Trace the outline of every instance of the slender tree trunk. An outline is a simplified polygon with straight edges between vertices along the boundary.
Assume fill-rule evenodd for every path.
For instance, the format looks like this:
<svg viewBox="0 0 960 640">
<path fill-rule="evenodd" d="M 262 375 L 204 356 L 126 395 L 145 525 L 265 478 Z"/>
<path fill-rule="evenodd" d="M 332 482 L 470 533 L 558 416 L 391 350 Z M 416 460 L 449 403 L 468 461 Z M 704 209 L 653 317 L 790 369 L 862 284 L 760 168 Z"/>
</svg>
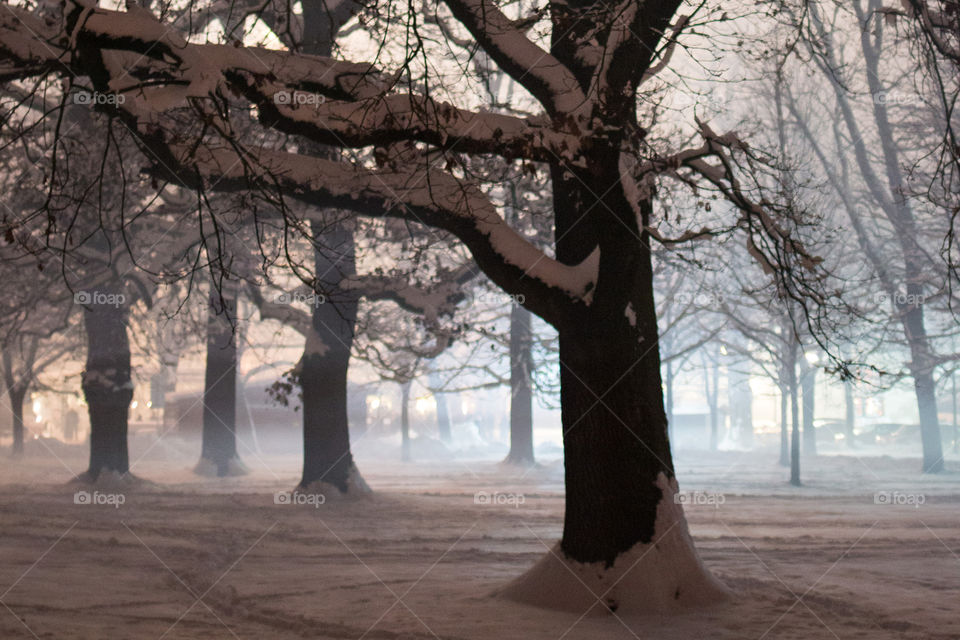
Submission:
<svg viewBox="0 0 960 640">
<path fill-rule="evenodd" d="M 451 443 L 451 423 L 446 395 L 444 392 L 440 391 L 441 381 L 438 375 L 434 370 L 429 373 L 430 384 L 434 389 L 433 394 L 436 405 L 436 410 L 438 437 L 443 443 Z"/>
<path fill-rule="evenodd" d="M 7 389 L 11 405 L 12 415 L 12 421 L 13 439 L 11 452 L 14 457 L 19 457 L 23 455 L 24 447 L 25 426 L 23 417 L 24 413 L 24 405 L 27 389 L 24 385 L 16 385 Z"/>
<path fill-rule="evenodd" d="M 728 366 L 727 370 L 729 383 L 728 392 L 731 420 L 731 428 L 741 446 L 750 449 L 753 445 L 752 402 L 752 392 L 750 386 L 750 376 L 734 367 Z"/>
<path fill-rule="evenodd" d="M 809 457 L 817 456 L 817 448 L 815 426 L 815 412 L 816 368 L 805 363 L 802 366 L 801 382 L 803 433 L 803 454 Z"/>
<path fill-rule="evenodd" d="M 95 482 L 103 471 L 126 474 L 130 471 L 127 440 L 129 407 L 133 394 L 133 385 L 131 377 L 130 351 L 127 333 L 127 319 L 128 309 L 122 286 L 118 283 L 90 293 L 91 304 L 85 306 L 84 321 L 87 337 L 87 356 L 85 369 L 82 375 L 82 387 L 88 407 L 91 428 L 89 468 L 82 479 Z"/>
<path fill-rule="evenodd" d="M 791 414 L 791 439 L 790 462 L 790 484 L 794 486 L 801 486 L 800 471 L 800 448 L 801 444 L 800 427 L 799 392 L 796 371 L 797 350 L 795 342 L 790 348 L 790 356 L 788 360 L 787 375 L 790 394 Z"/>
<path fill-rule="evenodd" d="M 925 327 L 924 310 L 924 285 L 928 278 L 929 265 L 920 243 L 922 235 L 907 196 L 908 190 L 903 175 L 899 147 L 891 125 L 887 103 L 881 100 L 873 100 L 871 105 L 882 154 L 888 193 L 878 200 L 884 204 L 882 209 L 892 224 L 902 252 L 904 268 L 903 278 L 907 294 L 906 303 L 895 302 L 894 307 L 902 319 L 911 354 L 911 373 L 914 379 L 918 407 L 923 455 L 922 472 L 937 473 L 943 471 L 943 448 L 938 416 L 934 378 L 933 349 Z M 868 89 L 874 97 L 885 91 L 880 71 L 883 32 L 864 28 L 860 33 Z M 858 4 L 854 9 L 863 22 L 869 19 Z M 867 185 L 875 192 L 881 191 L 874 178 Z"/>
<path fill-rule="evenodd" d="M 958 423 L 958 400 L 956 378 L 956 372 L 951 373 L 952 393 L 952 415 L 953 437 L 953 449 L 954 453 L 960 451 L 960 423 Z"/>
<path fill-rule="evenodd" d="M 3 377 L 10 403 L 12 421 L 12 443 L 11 456 L 20 458 L 24 452 L 25 427 L 23 405 L 34 375 L 34 366 L 39 338 L 34 337 L 25 341 L 20 341 L 17 348 L 19 352 L 21 368 L 19 375 L 15 369 L 14 358 L 10 349 L 4 349 L 2 353 Z"/>
<path fill-rule="evenodd" d="M 367 490 L 356 471 L 351 451 L 348 418 L 347 378 L 357 314 L 358 301 L 355 294 L 341 290 L 336 286 L 342 278 L 355 274 L 355 250 L 352 232 L 338 224 L 335 228 L 324 228 L 322 239 L 325 249 L 315 251 L 315 271 L 321 280 L 312 307 L 312 330 L 307 338 L 304 355 L 301 361 L 300 379 L 303 401 L 304 460 L 301 488 L 320 481 L 333 485 L 346 494 L 352 487 L 352 479 L 357 480 L 357 488 Z"/>
<path fill-rule="evenodd" d="M 720 412 L 719 395 L 719 366 L 717 362 L 713 360 L 711 367 L 710 378 L 712 403 L 711 410 L 711 450 L 717 451 L 719 443 Z"/>
<path fill-rule="evenodd" d="M 532 386 L 532 314 L 520 305 L 514 303 L 511 310 L 510 334 L 511 398 L 510 414 L 511 446 L 506 462 L 525 466 L 534 465 L 533 428 L 532 405 L 533 401 Z"/>
<path fill-rule="evenodd" d="M 215 475 L 219 477 L 244 474 L 245 470 L 238 457 L 236 432 L 237 376 L 237 336 L 232 323 L 237 321 L 237 302 L 234 284 L 224 281 L 222 294 L 211 292 L 207 329 L 205 384 L 203 399 L 203 415 L 201 460 L 194 471 L 203 475 Z"/>
<path fill-rule="evenodd" d="M 412 381 L 407 381 L 401 384 L 401 461 L 406 462 L 411 461 L 411 453 L 409 411 L 410 393 Z"/>
<path fill-rule="evenodd" d="M 779 465 L 786 467 L 790 466 L 790 446 L 788 405 L 789 399 L 789 388 L 784 370 L 779 384 L 780 398 L 780 450 Z"/>
<path fill-rule="evenodd" d="M 847 446 L 852 448 L 856 446 L 855 437 L 855 407 L 853 389 L 853 383 L 848 379 L 844 379 L 844 386 L 845 410 L 845 437 Z"/>
<path fill-rule="evenodd" d="M 451 423 L 447 399 L 445 393 L 442 392 L 434 394 L 436 403 L 438 435 L 441 441 L 445 443 L 450 443 L 452 439 Z"/>
<path fill-rule="evenodd" d="M 715 362 L 711 362 L 704 352 L 703 361 L 704 368 L 703 374 L 704 391 L 709 410 L 709 446 L 711 451 L 716 451 L 718 447 L 718 399 L 717 395 L 719 374 L 717 370 L 717 366 Z"/>
</svg>

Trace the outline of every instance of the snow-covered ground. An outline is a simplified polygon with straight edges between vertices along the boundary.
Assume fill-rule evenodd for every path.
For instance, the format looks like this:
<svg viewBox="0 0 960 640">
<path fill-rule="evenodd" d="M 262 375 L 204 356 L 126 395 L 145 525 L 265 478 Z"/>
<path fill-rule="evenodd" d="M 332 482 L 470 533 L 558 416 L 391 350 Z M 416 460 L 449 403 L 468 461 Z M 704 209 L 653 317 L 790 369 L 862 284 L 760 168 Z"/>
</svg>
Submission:
<svg viewBox="0 0 960 640">
<path fill-rule="evenodd" d="M 559 537 L 562 526 L 562 464 L 556 458 L 529 472 L 504 469 L 491 459 L 402 464 L 359 454 L 359 467 L 376 493 L 360 500 L 275 504 L 275 494 L 293 488 L 299 460 L 291 456 L 243 456 L 253 473 L 219 482 L 191 475 L 192 460 L 173 457 L 190 450 L 167 443 L 142 457 L 143 443 L 133 447 L 134 473 L 149 482 L 142 486 L 98 489 L 76 505 L 78 487 L 65 484 L 84 464 L 83 449 L 32 444 L 28 458 L 0 468 L 0 603 L 0 638 L 167 639 L 185 638 L 518 639 L 870 638 L 960 639 L 960 472 L 923 478 L 916 459 L 825 456 L 804 466 L 805 488 L 791 488 L 769 453 L 683 453 L 677 466 L 691 529 L 706 564 L 736 595 L 727 605 L 665 618 L 612 615 L 599 605 L 581 614 L 546 611 L 506 601 L 490 594 L 535 563 Z"/>
</svg>

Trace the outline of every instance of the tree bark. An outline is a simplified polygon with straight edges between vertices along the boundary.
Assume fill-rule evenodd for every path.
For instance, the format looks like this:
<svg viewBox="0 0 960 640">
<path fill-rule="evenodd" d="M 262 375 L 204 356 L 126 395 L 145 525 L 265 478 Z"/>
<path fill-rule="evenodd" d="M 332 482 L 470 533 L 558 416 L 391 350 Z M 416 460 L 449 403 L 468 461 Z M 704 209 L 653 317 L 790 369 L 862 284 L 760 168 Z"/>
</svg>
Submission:
<svg viewBox="0 0 960 640">
<path fill-rule="evenodd" d="M 25 427 L 23 418 L 24 412 L 23 407 L 26 396 L 27 388 L 21 385 L 15 385 L 7 389 L 10 400 L 12 413 L 12 432 L 13 438 L 11 454 L 15 457 L 23 456 L 24 448 Z"/>
<path fill-rule="evenodd" d="M 786 467 L 790 466 L 790 445 L 788 404 L 789 400 L 789 388 L 784 370 L 779 384 L 780 398 L 780 450 L 779 465 Z"/>
<path fill-rule="evenodd" d="M 218 477 L 244 474 L 245 470 L 238 457 L 236 432 L 237 376 L 237 336 L 232 323 L 237 321 L 237 303 L 234 283 L 223 281 L 221 293 L 211 292 L 207 326 L 205 381 L 203 400 L 203 416 L 201 460 L 194 471 L 203 475 L 214 474 Z"/>
<path fill-rule="evenodd" d="M 845 414 L 845 437 L 847 446 L 851 448 L 856 447 L 855 436 L 855 407 L 853 389 L 853 384 L 848 378 L 844 382 Z"/>
<path fill-rule="evenodd" d="M 435 371 L 431 371 L 429 375 L 431 387 L 434 389 L 433 394 L 436 405 L 436 412 L 438 436 L 441 441 L 445 443 L 450 443 L 452 438 L 451 429 L 451 423 L 446 394 L 439 390 L 441 385 L 440 379 L 438 375 Z"/>
<path fill-rule="evenodd" d="M 791 438 L 790 461 L 790 484 L 794 486 L 801 486 L 800 469 L 800 451 L 801 441 L 800 430 L 799 393 L 796 371 L 797 351 L 796 342 L 789 347 L 790 352 L 787 365 L 787 378 L 790 394 L 791 416 Z"/>
<path fill-rule="evenodd" d="M 803 440 L 803 451 L 804 455 L 812 457 L 817 455 L 817 448 L 815 427 L 814 423 L 815 413 L 816 368 L 804 363 L 801 377 Z"/>
<path fill-rule="evenodd" d="M 928 371 L 924 371 L 913 374 L 919 411 L 921 439 L 923 450 L 923 461 L 922 472 L 927 473 L 937 473 L 942 472 L 944 468 L 942 438 L 940 431 L 937 409 L 935 383 L 932 373 Z"/>
<path fill-rule="evenodd" d="M 529 466 L 535 463 L 534 453 L 532 405 L 533 401 L 532 386 L 532 314 L 518 304 L 514 303 L 511 310 L 510 323 L 510 357 L 511 375 L 510 379 L 511 395 L 510 415 L 511 447 L 505 462 L 518 465 Z"/>
<path fill-rule="evenodd" d="M 412 383 L 409 381 L 401 383 L 401 459 L 404 463 L 411 461 L 411 453 L 409 412 L 410 392 Z"/>
<path fill-rule="evenodd" d="M 753 445 L 752 398 L 749 374 L 738 370 L 735 366 L 728 366 L 727 370 L 729 383 L 728 392 L 731 420 L 731 430 L 736 436 L 740 446 L 750 449 Z"/>
<path fill-rule="evenodd" d="M 324 227 L 322 238 L 324 249 L 314 251 L 315 271 L 320 279 L 317 296 L 312 305 L 312 326 L 301 362 L 300 383 L 302 392 L 304 453 L 303 471 L 300 486 L 304 487 L 320 481 L 332 484 L 344 493 L 349 492 L 351 476 L 356 471 L 350 447 L 348 415 L 347 377 L 357 315 L 358 299 L 353 293 L 340 290 L 337 284 L 342 278 L 355 274 L 355 248 L 352 232 L 341 224 L 332 228 Z"/>
<path fill-rule="evenodd" d="M 561 413 L 565 459 L 565 520 L 560 548 L 567 559 L 583 563 L 601 563 L 609 569 L 621 554 L 641 544 L 650 544 L 668 528 L 661 522 L 658 530 L 658 513 L 667 513 L 673 498 L 665 488 L 676 482 L 664 408 L 649 236 L 643 229 L 652 214 L 652 203 L 644 199 L 634 210 L 621 187 L 596 179 L 597 175 L 618 183 L 618 153 L 614 150 L 591 161 L 593 184 L 556 167 L 552 171 L 558 259 L 567 264 L 577 264 L 599 247 L 601 257 L 596 290 L 590 305 L 581 309 L 575 319 L 558 327 L 561 369 Z M 676 563 L 697 556 L 691 540 L 684 532 L 677 540 Z M 604 215 L 589 218 L 582 212 L 601 207 Z M 692 580 L 712 580 L 701 567 Z M 687 529 L 680 509 L 678 534 Z M 688 585 L 677 586 L 677 600 Z"/>
<path fill-rule="evenodd" d="M 87 336 L 87 356 L 85 369 L 82 375 L 82 387 L 88 407 L 91 428 L 90 439 L 90 458 L 88 470 L 82 479 L 95 482 L 103 471 L 125 474 L 129 472 L 128 443 L 127 439 L 129 406 L 133 395 L 133 385 L 131 377 L 130 350 L 127 332 L 127 318 L 128 310 L 122 287 L 118 282 L 91 292 L 91 304 L 85 305 L 84 324 Z M 97 303 L 98 300 L 113 300 L 117 303 Z"/>
<path fill-rule="evenodd" d="M 438 435 L 441 441 L 445 443 L 450 443 L 452 439 L 451 423 L 446 395 L 444 392 L 434 394 L 436 403 Z"/>
<path fill-rule="evenodd" d="M 718 392 L 719 384 L 719 369 L 718 365 L 715 361 L 711 361 L 709 367 L 704 370 L 704 379 L 709 408 L 709 444 L 711 452 L 718 450 L 719 404 Z"/>
</svg>

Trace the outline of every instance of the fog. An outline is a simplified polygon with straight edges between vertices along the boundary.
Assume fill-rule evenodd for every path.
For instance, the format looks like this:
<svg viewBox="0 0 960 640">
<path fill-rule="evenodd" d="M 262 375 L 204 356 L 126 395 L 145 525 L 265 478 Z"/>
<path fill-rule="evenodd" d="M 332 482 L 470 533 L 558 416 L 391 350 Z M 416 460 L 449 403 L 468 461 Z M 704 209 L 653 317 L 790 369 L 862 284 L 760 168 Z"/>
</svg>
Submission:
<svg viewBox="0 0 960 640">
<path fill-rule="evenodd" d="M 3 1 L 0 36 L 0 638 L 614 639 L 958 638 L 960 471 L 957 371 L 960 362 L 957 99 L 960 95 L 960 17 L 955 0 L 854 1 L 502 0 L 302 0 Z"/>
</svg>

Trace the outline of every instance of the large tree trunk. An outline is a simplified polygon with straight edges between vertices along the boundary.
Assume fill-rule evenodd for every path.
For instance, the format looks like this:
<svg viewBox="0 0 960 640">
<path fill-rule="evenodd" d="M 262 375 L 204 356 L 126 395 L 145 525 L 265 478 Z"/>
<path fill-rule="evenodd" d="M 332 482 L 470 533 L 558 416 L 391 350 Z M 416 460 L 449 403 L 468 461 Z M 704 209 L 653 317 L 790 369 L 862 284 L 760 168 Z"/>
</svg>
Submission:
<svg viewBox="0 0 960 640">
<path fill-rule="evenodd" d="M 558 548 L 506 589 L 506 594 L 527 603 L 586 611 L 597 603 L 597 595 L 604 594 L 604 605 L 612 611 L 664 611 L 723 598 L 723 589 L 701 564 L 689 533 L 677 493 L 664 407 L 648 236 L 637 229 L 638 217 L 620 188 L 602 181 L 584 190 L 582 178 L 554 169 L 553 177 L 558 259 L 570 265 L 584 260 L 599 244 L 601 260 L 597 286 L 590 306 L 581 308 L 573 321 L 559 326 L 562 422 L 565 458 L 565 514 L 563 536 Z M 598 159 L 595 174 L 617 179 L 616 154 Z M 604 209 L 599 219 L 582 215 L 595 205 Z M 650 202 L 641 202 L 645 225 L 650 215 Z M 606 194 L 598 204 L 593 194 Z M 606 171 L 599 167 L 606 160 Z"/>
<path fill-rule="evenodd" d="M 922 302 L 911 303 L 922 299 L 922 288 L 918 285 L 907 284 L 908 293 L 913 291 L 913 298 L 908 298 L 908 305 L 900 305 L 899 309 L 904 315 L 904 324 L 911 352 L 911 364 L 910 369 L 913 379 L 919 414 L 921 442 L 923 451 L 922 472 L 927 473 L 940 473 L 944 468 L 942 438 L 938 416 L 933 360 L 928 337 L 925 330 Z"/>
<path fill-rule="evenodd" d="M 23 407 L 28 390 L 32 383 L 34 365 L 39 338 L 35 337 L 25 343 L 20 342 L 18 347 L 21 366 L 21 370 L 17 372 L 14 358 L 9 348 L 2 351 L 3 377 L 10 404 L 12 421 L 12 443 L 11 456 L 20 458 L 24 452 L 25 425 L 23 417 Z"/>
<path fill-rule="evenodd" d="M 201 458 L 194 471 L 201 475 L 214 475 L 218 477 L 241 475 L 247 472 L 238 456 L 236 431 L 237 379 L 237 336 L 232 323 L 237 321 L 237 302 L 234 284 L 224 281 L 221 293 L 211 292 L 207 328 L 205 382 L 203 398 L 203 417 Z"/>
<path fill-rule="evenodd" d="M 23 455 L 24 449 L 24 442 L 25 428 L 23 416 L 24 414 L 24 405 L 27 389 L 24 385 L 15 385 L 7 389 L 11 405 L 12 419 L 12 432 L 13 438 L 11 454 L 15 457 L 19 457 Z"/>
<path fill-rule="evenodd" d="M 355 274 L 355 247 L 351 230 L 339 224 L 331 228 L 323 228 L 323 250 L 315 250 L 315 271 L 320 281 L 318 297 L 312 303 L 312 330 L 307 338 L 300 370 L 300 383 L 302 392 L 304 453 L 303 470 L 300 486 L 305 487 L 318 482 L 329 483 L 344 493 L 369 490 L 355 468 L 350 447 L 347 388 L 348 370 L 357 314 L 358 301 L 355 294 L 340 290 L 337 284 L 341 278 Z"/>
<path fill-rule="evenodd" d="M 518 304 L 514 303 L 511 310 L 510 329 L 510 357 L 511 377 L 510 434 L 511 448 L 505 462 L 518 465 L 529 466 L 534 464 L 533 429 L 532 404 L 533 400 L 532 387 L 532 314 L 527 310 Z"/>
<path fill-rule="evenodd" d="M 90 422 L 90 458 L 88 471 L 79 479 L 95 482 L 104 471 L 125 474 L 129 472 L 128 444 L 127 440 L 129 407 L 133 394 L 133 385 L 131 377 L 130 350 L 127 332 L 127 319 L 128 309 L 121 284 L 113 284 L 89 293 L 91 303 L 85 306 L 84 322 L 87 338 L 87 356 L 85 369 L 82 375 L 82 387 L 88 407 Z"/>
<path fill-rule="evenodd" d="M 938 473 L 944 470 L 942 439 L 937 412 L 937 407 L 935 383 L 932 373 L 928 371 L 914 373 L 914 383 L 919 412 L 920 422 L 921 441 L 923 449 L 923 464 L 922 469 L 924 473 Z"/>
<path fill-rule="evenodd" d="M 817 456 L 817 448 L 815 426 L 815 402 L 816 376 L 817 372 L 816 367 L 810 366 L 804 362 L 801 378 L 803 436 L 803 454 L 809 457 Z"/>
</svg>

